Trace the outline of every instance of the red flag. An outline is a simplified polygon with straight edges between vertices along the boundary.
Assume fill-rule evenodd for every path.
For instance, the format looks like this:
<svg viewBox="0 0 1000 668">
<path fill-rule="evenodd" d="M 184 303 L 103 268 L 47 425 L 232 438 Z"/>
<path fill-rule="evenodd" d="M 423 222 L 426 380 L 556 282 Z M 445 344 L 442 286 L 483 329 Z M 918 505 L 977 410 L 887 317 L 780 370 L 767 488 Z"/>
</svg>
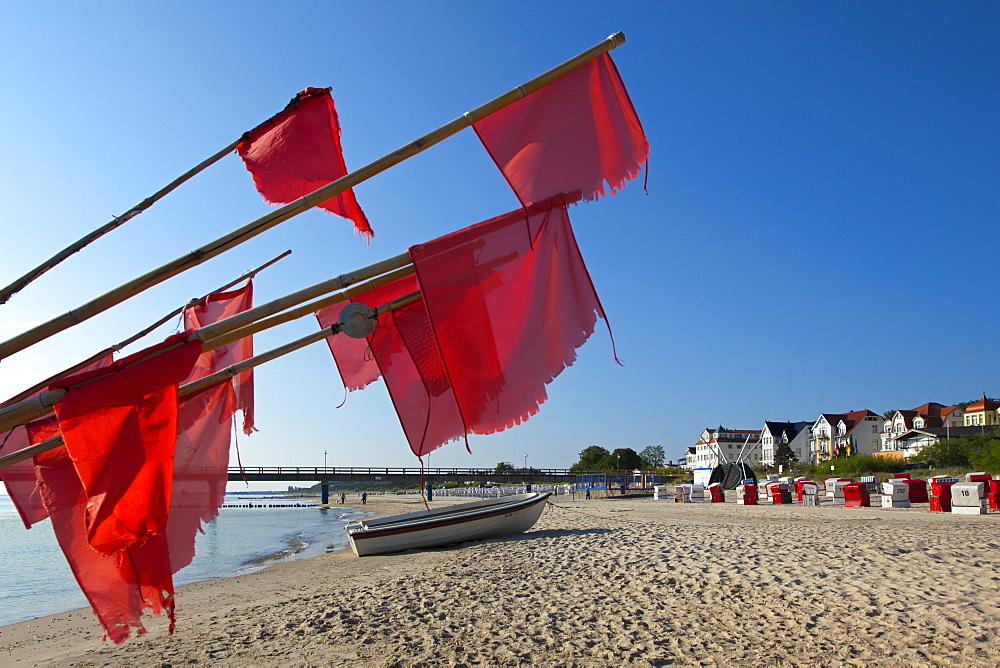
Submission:
<svg viewBox="0 0 1000 668">
<path fill-rule="evenodd" d="M 37 487 L 37 482 L 34 462 L 29 458 L 0 471 L 0 478 L 6 486 L 8 493 L 26 528 L 30 529 L 32 525 L 48 516 Z M 2 448 L 7 453 L 18 451 L 49 438 L 39 436 L 41 426 L 49 424 L 55 418 L 50 416 L 25 425 L 15 427 L 3 442 Z M 78 373 L 83 373 L 110 365 L 114 359 L 109 354 L 82 368 Z M 27 395 L 35 396 L 43 390 Z M 57 427 L 52 436 L 59 434 Z"/>
<path fill-rule="evenodd" d="M 183 344 L 187 332 L 167 339 L 164 343 L 121 360 L 110 367 L 115 373 L 70 390 L 56 408 L 60 428 L 68 451 L 88 497 L 87 532 L 89 543 L 98 551 L 109 554 L 153 534 L 162 533 L 166 524 L 171 492 L 174 447 L 177 431 L 177 384 L 186 377 L 201 352 L 200 344 Z M 61 380 L 63 385 L 71 385 L 108 370 L 101 370 Z M 155 357 L 139 361 L 151 352 L 178 343 L 182 344 Z"/>
<path fill-rule="evenodd" d="M 523 205 L 529 205 L 564 192 L 580 191 L 585 199 L 591 200 L 606 194 L 605 182 L 613 194 L 638 175 L 648 156 L 649 147 L 640 122 L 610 55 L 604 54 L 474 124 L 476 133 Z"/>
<path fill-rule="evenodd" d="M 194 330 L 227 318 L 252 308 L 253 298 L 253 288 L 251 279 L 244 287 L 233 291 L 212 294 L 202 301 L 184 310 L 184 329 Z M 248 359 L 253 356 L 253 337 L 249 336 L 211 351 L 202 353 L 188 377 L 182 384 L 194 381 Z M 254 399 L 253 370 L 247 370 L 237 375 L 233 380 L 233 385 L 237 399 L 237 408 L 243 412 L 243 432 L 249 436 L 254 430 Z"/>
<path fill-rule="evenodd" d="M 266 201 L 276 204 L 289 203 L 347 174 L 340 141 L 340 125 L 330 89 L 307 88 L 293 98 L 282 112 L 245 134 L 236 148 L 254 179 L 257 188 Z M 352 221 L 357 232 L 369 239 L 373 236 L 373 232 L 351 189 L 320 203 L 319 207 Z"/>
<path fill-rule="evenodd" d="M 410 249 L 430 322 L 465 426 L 470 433 L 490 434 L 518 424 L 532 416 L 547 397 L 545 386 L 576 359 L 575 351 L 593 332 L 597 317 L 606 319 L 573 235 L 565 207 L 533 212 L 526 221 L 523 210 L 511 212 Z"/>
</svg>

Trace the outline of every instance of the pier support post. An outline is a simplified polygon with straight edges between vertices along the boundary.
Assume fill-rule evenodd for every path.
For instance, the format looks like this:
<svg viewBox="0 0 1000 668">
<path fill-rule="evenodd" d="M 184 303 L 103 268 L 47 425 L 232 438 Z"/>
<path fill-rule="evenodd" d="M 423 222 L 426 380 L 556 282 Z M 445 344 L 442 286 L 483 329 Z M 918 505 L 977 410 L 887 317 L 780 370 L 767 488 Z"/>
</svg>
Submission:
<svg viewBox="0 0 1000 668">
<path fill-rule="evenodd" d="M 329 502 L 329 480 L 321 480 L 321 503 L 325 505 Z"/>
</svg>

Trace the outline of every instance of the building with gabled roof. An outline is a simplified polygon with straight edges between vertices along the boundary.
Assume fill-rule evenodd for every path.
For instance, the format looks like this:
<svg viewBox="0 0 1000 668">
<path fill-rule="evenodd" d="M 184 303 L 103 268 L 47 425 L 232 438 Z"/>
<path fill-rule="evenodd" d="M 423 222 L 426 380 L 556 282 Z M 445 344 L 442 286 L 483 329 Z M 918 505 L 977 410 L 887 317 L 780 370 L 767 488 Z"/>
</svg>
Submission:
<svg viewBox="0 0 1000 668">
<path fill-rule="evenodd" d="M 805 463 L 809 461 L 809 439 L 813 423 L 805 421 L 789 422 L 766 421 L 759 435 L 761 446 L 761 463 L 767 467 L 773 467 L 775 463 L 775 452 L 780 443 L 787 443 L 791 449 L 797 461 Z"/>
<path fill-rule="evenodd" d="M 891 452 L 903 449 L 896 441 L 900 435 L 914 428 L 958 427 L 963 426 L 963 418 L 964 412 L 958 405 L 948 406 L 934 402 L 929 402 L 910 410 L 897 410 L 892 412 L 884 422 L 878 452 Z"/>
<path fill-rule="evenodd" d="M 813 426 L 809 442 L 810 461 L 817 464 L 842 455 L 872 454 L 877 450 L 882 429 L 882 417 L 868 409 L 860 411 L 851 411 L 841 414 L 821 414 Z"/>
</svg>

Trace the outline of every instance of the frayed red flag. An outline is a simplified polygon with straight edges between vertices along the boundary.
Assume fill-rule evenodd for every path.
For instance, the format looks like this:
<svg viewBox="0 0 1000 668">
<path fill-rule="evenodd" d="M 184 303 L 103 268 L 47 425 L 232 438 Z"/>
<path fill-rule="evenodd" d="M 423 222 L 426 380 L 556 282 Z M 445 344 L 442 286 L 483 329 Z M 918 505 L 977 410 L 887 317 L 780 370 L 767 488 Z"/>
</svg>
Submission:
<svg viewBox="0 0 1000 668">
<path fill-rule="evenodd" d="M 490 434 L 517 425 L 534 415 L 547 397 L 545 386 L 576 360 L 576 351 L 592 334 L 598 317 L 606 319 L 576 243 L 565 205 L 548 210 L 532 210 L 526 221 L 524 210 L 510 212 L 410 249 L 427 313 L 464 424 L 469 433 Z"/>
<path fill-rule="evenodd" d="M 247 284 L 242 288 L 227 292 L 215 293 L 184 310 L 184 329 L 194 330 L 230 317 L 252 308 L 253 300 L 253 281 L 248 279 Z M 248 336 L 224 346 L 202 353 L 191 372 L 182 384 L 189 383 L 243 361 L 253 356 L 253 336 Z M 235 376 L 232 383 L 237 399 L 237 408 L 243 412 L 243 432 L 248 435 L 255 431 L 254 420 L 254 398 L 253 369 L 242 372 Z"/>
<path fill-rule="evenodd" d="M 86 520 L 88 541 L 95 550 L 109 554 L 163 531 L 166 524 L 171 495 L 174 444 L 177 436 L 178 383 L 188 375 L 201 351 L 199 343 L 184 343 L 187 332 L 168 338 L 164 343 L 116 362 L 111 367 L 61 380 L 62 386 L 71 386 L 99 374 L 110 374 L 69 390 L 56 409 L 60 430 L 88 499 Z M 169 348 L 155 357 L 142 359 L 160 348 Z"/>
<path fill-rule="evenodd" d="M 341 335 L 328 339 L 347 389 L 359 388 L 381 376 L 385 381 L 411 450 L 419 457 L 468 433 L 489 434 L 517 425 L 534 415 L 547 398 L 546 385 L 576 360 L 576 351 L 592 334 L 598 318 L 606 318 L 573 235 L 565 203 L 574 197 L 560 196 L 526 210 L 516 210 L 409 249 L 417 274 L 352 297 L 372 308 L 421 288 L 423 299 L 382 316 L 364 346 Z M 339 308 L 318 315 L 324 327 L 336 320 Z"/>
<path fill-rule="evenodd" d="M 584 199 L 591 200 L 606 194 L 605 183 L 613 194 L 638 175 L 648 156 L 649 147 L 640 122 L 619 74 L 609 54 L 602 55 L 474 124 L 476 133 L 523 205 L 530 205 L 564 192 L 580 191 Z"/>
<path fill-rule="evenodd" d="M 340 125 L 330 89 L 307 88 L 293 98 L 282 112 L 245 134 L 236 149 L 252 175 L 257 188 L 266 201 L 275 204 L 287 204 L 324 186 L 347 174 L 340 141 Z M 351 188 L 341 193 L 317 205 L 323 209 L 352 221 L 357 232 L 369 240 L 374 234 L 364 213 L 358 203 Z"/>
</svg>

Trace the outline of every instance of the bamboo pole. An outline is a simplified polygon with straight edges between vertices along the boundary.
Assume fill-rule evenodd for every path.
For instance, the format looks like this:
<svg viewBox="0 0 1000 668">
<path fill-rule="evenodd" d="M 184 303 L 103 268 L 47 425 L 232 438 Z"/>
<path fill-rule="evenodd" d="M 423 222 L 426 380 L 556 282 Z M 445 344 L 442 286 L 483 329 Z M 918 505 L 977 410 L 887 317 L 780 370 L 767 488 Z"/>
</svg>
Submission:
<svg viewBox="0 0 1000 668">
<path fill-rule="evenodd" d="M 185 340 L 189 343 L 199 342 L 204 352 L 290 321 L 343 301 L 355 295 L 392 282 L 415 271 L 408 252 L 406 252 L 324 281 L 196 330 Z M 65 389 L 57 389 L 26 397 L 17 403 L 10 401 L 0 406 L 0 433 L 20 424 L 47 415 L 65 394 Z M 579 191 L 560 194 L 526 208 L 523 214 L 530 215 L 578 201 L 581 196 Z M 177 343 L 172 346 L 158 349 L 143 359 L 156 356 L 183 344 Z M 514 258 L 510 254 L 494 258 L 493 264 L 500 265 Z M 328 295 L 296 309 L 299 304 L 323 295 Z M 494 219 L 494 224 L 502 224 L 508 214 Z"/>
<path fill-rule="evenodd" d="M 187 342 L 200 344 L 203 352 L 288 321 L 288 319 L 271 319 L 262 327 L 253 326 L 254 322 L 314 297 L 354 285 L 358 285 L 352 294 L 370 289 L 413 271 L 412 266 L 400 269 L 400 265 L 410 263 L 408 253 L 403 253 L 391 258 L 317 284 L 255 308 L 243 312 L 196 330 L 188 337 Z M 52 389 L 0 407 L 0 433 L 27 422 L 48 415 L 65 395 L 67 390 L 77 386 L 65 388 Z M 156 350 L 134 363 L 157 356 L 185 343 L 179 342 Z M 341 293 L 333 300 L 321 300 L 330 303 L 347 300 L 348 295 Z M 399 269 L 403 273 L 383 275 L 387 270 Z M 99 375 L 87 380 L 91 382 L 105 376 Z M 240 335 L 224 336 L 238 330 Z M 372 279 L 362 284 L 364 279 Z"/>
<path fill-rule="evenodd" d="M 304 302 L 337 290 L 340 290 L 365 280 L 372 279 L 395 269 L 411 264 L 409 254 L 405 252 L 392 257 L 318 283 L 267 303 L 206 326 L 193 333 L 193 338 L 202 341 L 217 338 L 229 332 L 252 323 L 262 318 L 276 314 Z"/>
<path fill-rule="evenodd" d="M 193 299 L 184 306 L 175 309 L 147 327 L 115 345 L 110 346 L 82 361 L 40 382 L 5 401 L 0 402 L 0 406 L 7 406 L 21 401 L 35 394 L 49 385 L 58 378 L 66 377 L 93 363 L 102 357 L 118 351 L 143 337 L 181 313 L 185 308 L 202 301 L 212 294 L 224 291 L 242 281 L 255 276 L 293 252 L 289 249 L 265 263 L 201 297 Z"/>
<path fill-rule="evenodd" d="M 46 272 L 53 268 L 71 255 L 81 250 L 94 241 L 124 224 L 150 207 L 157 201 L 197 174 L 216 162 L 235 149 L 241 140 L 237 140 L 225 148 L 203 161 L 127 211 L 120 216 L 113 216 L 113 220 L 76 241 L 13 282 L 0 291 L 0 305 L 4 304 L 15 294 Z"/>
<path fill-rule="evenodd" d="M 236 364 L 187 384 L 178 389 L 178 397 L 182 399 L 219 383 L 230 379 L 243 372 L 339 333 L 339 325 L 335 324 L 318 331 Z M 61 435 L 42 442 L 0 457 L 0 469 L 3 469 L 64 444 Z M 418 301 L 422 296 L 419 290 L 372 309 L 372 318 Z"/>
<path fill-rule="evenodd" d="M 31 329 L 0 344 L 0 361 L 24 349 L 86 320 L 143 291 L 208 260 L 242 243 L 330 198 L 343 192 L 438 143 L 527 95 L 600 55 L 624 43 L 624 33 L 618 32 L 592 47 L 542 74 L 365 166 L 340 178 L 293 202 L 276 209 L 234 231 L 150 272 L 116 288 L 74 310 Z"/>
</svg>

